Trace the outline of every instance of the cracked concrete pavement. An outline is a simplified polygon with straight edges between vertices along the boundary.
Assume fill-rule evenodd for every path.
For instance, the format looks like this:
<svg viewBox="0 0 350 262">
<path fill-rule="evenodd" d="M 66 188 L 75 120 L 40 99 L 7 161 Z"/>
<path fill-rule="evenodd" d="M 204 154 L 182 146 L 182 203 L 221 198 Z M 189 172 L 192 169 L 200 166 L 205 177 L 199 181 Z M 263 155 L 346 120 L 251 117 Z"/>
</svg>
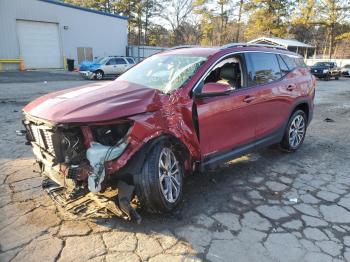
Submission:
<svg viewBox="0 0 350 262">
<path fill-rule="evenodd" d="M 195 261 L 350 261 L 350 135 L 350 79 L 342 79 L 338 81 L 318 82 L 314 120 L 308 130 L 304 144 L 300 150 L 293 154 L 284 153 L 273 147 L 253 153 L 227 163 L 215 171 L 187 178 L 183 202 L 175 215 L 151 215 L 142 212 L 143 223 L 138 225 L 117 219 L 73 219 L 57 208 L 41 189 L 41 179 L 33 163 L 31 149 L 23 144 L 23 137 L 15 136 L 15 130 L 21 128 L 21 109 L 25 103 L 44 92 L 81 84 L 86 82 L 68 82 L 0 84 L 0 243 L 0 261 Z M 331 118 L 335 122 L 325 122 L 324 118 Z"/>
</svg>

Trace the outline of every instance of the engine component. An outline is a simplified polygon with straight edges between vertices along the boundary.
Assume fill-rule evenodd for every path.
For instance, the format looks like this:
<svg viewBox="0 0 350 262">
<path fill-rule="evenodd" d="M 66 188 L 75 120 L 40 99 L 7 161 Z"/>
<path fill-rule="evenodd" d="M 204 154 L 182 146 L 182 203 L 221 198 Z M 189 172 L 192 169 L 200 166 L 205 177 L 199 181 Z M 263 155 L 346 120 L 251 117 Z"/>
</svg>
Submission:
<svg viewBox="0 0 350 262">
<path fill-rule="evenodd" d="M 90 164 L 93 169 L 93 173 L 89 175 L 88 180 L 88 187 L 91 192 L 97 192 L 101 191 L 101 185 L 105 177 L 105 168 L 104 163 L 111 160 L 115 159 L 121 155 L 127 145 L 123 140 L 120 140 L 116 146 L 105 146 L 97 142 L 92 142 L 89 149 L 87 150 L 86 155 L 87 159 L 89 160 Z"/>
</svg>

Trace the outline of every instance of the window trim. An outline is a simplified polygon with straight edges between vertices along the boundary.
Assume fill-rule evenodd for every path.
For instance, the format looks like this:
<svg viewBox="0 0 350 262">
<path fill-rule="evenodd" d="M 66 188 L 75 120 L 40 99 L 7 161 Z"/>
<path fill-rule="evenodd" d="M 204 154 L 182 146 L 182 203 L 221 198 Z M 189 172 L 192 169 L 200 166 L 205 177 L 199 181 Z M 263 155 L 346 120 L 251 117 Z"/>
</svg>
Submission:
<svg viewBox="0 0 350 262">
<path fill-rule="evenodd" d="M 216 65 L 229 56 L 231 56 L 236 54 L 255 53 L 268 53 L 278 55 L 276 54 L 281 54 L 289 56 L 293 58 L 299 58 L 300 56 L 298 55 L 288 54 L 276 52 L 262 51 L 237 51 L 230 53 L 226 54 L 216 61 L 204 72 L 200 78 L 194 85 L 190 91 L 190 93 L 193 97 L 193 95 L 201 85 L 203 81 L 209 74 Z M 231 91 L 234 92 L 250 89 L 248 88 L 254 88 L 263 86 L 283 80 L 288 74 L 287 74 L 282 77 L 274 81 L 267 83 L 258 85 L 248 86 L 235 90 Z M 294 71 L 297 67 L 290 71 L 290 72 Z M 246 61 L 244 61 L 245 63 L 246 65 Z M 245 66 L 245 70 L 246 72 L 246 68 Z"/>
</svg>

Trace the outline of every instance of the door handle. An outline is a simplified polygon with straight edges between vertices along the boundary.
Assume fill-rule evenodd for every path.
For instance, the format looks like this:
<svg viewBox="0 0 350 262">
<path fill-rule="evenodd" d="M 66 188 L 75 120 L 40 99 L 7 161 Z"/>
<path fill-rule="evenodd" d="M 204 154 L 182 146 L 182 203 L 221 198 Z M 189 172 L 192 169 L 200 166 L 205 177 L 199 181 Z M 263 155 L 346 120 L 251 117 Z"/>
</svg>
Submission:
<svg viewBox="0 0 350 262">
<path fill-rule="evenodd" d="M 287 88 L 288 91 L 293 91 L 294 90 L 296 86 L 294 85 L 289 85 Z"/>
<path fill-rule="evenodd" d="M 255 101 L 255 97 L 253 96 L 246 96 L 243 100 L 243 102 L 249 103 L 253 101 L 254 99 Z"/>
</svg>

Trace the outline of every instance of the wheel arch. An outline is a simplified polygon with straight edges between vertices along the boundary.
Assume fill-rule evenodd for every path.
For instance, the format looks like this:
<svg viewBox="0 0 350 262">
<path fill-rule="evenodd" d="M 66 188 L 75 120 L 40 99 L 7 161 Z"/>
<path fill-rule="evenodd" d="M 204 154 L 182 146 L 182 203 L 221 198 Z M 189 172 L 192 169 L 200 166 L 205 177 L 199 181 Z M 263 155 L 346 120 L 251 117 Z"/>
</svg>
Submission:
<svg viewBox="0 0 350 262">
<path fill-rule="evenodd" d="M 290 114 L 288 119 L 290 119 L 292 115 L 293 115 L 295 111 L 300 110 L 301 110 L 305 113 L 307 118 L 307 122 L 310 122 L 310 114 L 311 114 L 310 110 L 310 106 L 308 101 L 307 100 L 303 100 L 298 102 L 293 106 L 293 109 Z"/>
<path fill-rule="evenodd" d="M 131 158 L 125 166 L 121 168 L 118 172 L 118 177 L 129 177 L 128 180 L 137 175 L 141 172 L 142 167 L 144 164 L 147 156 L 157 144 L 170 142 L 176 149 L 176 152 L 183 162 L 185 166 L 185 173 L 189 168 L 190 152 L 184 143 L 172 134 L 162 134 L 158 136 L 151 139 L 144 144 Z M 187 166 L 185 165 L 188 161 Z"/>
</svg>

